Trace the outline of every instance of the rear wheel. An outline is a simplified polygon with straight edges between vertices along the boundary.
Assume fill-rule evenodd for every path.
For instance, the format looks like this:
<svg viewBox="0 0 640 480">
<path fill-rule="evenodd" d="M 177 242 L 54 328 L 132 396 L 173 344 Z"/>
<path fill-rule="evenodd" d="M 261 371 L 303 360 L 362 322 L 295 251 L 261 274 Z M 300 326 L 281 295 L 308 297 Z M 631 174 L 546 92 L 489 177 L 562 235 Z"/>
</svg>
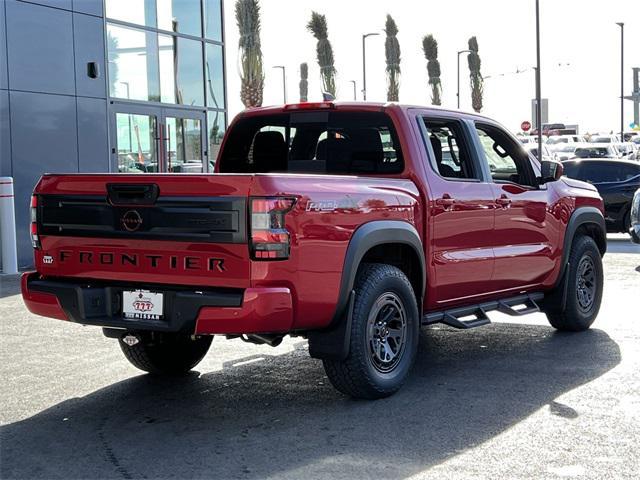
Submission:
<svg viewBox="0 0 640 480">
<path fill-rule="evenodd" d="M 366 264 L 361 269 L 356 280 L 355 289 L 355 298 L 351 329 L 349 354 L 344 361 L 323 360 L 326 373 L 333 386 L 341 392 L 356 398 L 373 399 L 385 397 L 395 393 L 403 384 L 414 362 L 418 346 L 419 326 L 418 310 L 415 296 L 411 284 L 403 272 L 396 267 L 380 264 Z"/>
<path fill-rule="evenodd" d="M 564 311 L 548 311 L 547 316 L 551 325 L 557 329 L 565 331 L 582 331 L 588 329 L 595 320 L 601 304 L 603 284 L 603 272 L 601 255 L 595 242 L 591 237 L 581 235 L 574 240 L 570 254 L 566 297 L 566 307 Z"/>
<path fill-rule="evenodd" d="M 176 375 L 186 373 L 199 363 L 208 351 L 212 341 L 212 336 L 197 337 L 193 339 L 190 335 L 184 334 L 152 333 L 140 333 L 135 335 L 131 334 L 117 340 L 125 356 L 130 363 L 141 370 L 155 374 Z M 129 340 L 132 345 L 128 344 L 125 340 Z M 137 343 L 133 343 L 133 339 L 137 339 Z"/>
</svg>

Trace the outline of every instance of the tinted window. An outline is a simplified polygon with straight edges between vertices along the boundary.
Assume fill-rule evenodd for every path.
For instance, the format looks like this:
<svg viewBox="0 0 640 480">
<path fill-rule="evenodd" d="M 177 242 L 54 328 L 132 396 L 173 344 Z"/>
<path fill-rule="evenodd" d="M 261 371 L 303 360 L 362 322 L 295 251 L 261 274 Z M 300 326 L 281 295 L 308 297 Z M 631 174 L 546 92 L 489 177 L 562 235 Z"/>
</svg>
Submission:
<svg viewBox="0 0 640 480">
<path fill-rule="evenodd" d="M 602 183 L 621 182 L 626 181 L 636 176 L 640 175 L 640 165 L 627 164 L 620 162 L 586 162 L 581 165 L 579 173 L 575 176 L 565 167 L 565 174 L 570 177 L 575 178 L 593 183 Z"/>
<path fill-rule="evenodd" d="M 613 154 L 608 147 L 579 147 L 574 152 L 576 157 L 581 158 L 609 158 L 613 156 Z"/>
<path fill-rule="evenodd" d="M 563 162 L 564 175 L 571 178 L 576 179 L 581 179 L 580 174 L 580 170 L 581 164 L 574 162 Z"/>
<path fill-rule="evenodd" d="M 396 132 L 389 117 L 383 113 L 362 113 L 309 111 L 286 114 L 255 116 L 240 120 L 230 132 L 220 159 L 220 171 L 225 173 L 234 172 L 273 172 L 351 174 L 385 174 L 402 172 L 404 164 Z"/>
</svg>

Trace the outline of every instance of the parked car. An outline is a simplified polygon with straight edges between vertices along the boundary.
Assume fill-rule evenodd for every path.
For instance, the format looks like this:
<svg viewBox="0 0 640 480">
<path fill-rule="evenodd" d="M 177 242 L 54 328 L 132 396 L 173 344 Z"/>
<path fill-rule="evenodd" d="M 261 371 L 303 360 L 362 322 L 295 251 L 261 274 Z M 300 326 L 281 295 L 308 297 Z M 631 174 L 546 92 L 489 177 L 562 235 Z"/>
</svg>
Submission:
<svg viewBox="0 0 640 480">
<path fill-rule="evenodd" d="M 591 143 L 599 143 L 603 144 L 616 143 L 620 143 L 620 138 L 616 135 L 607 135 L 595 134 L 597 135 L 592 135 L 589 139 L 590 144 Z"/>
<path fill-rule="evenodd" d="M 537 143 L 529 143 L 522 146 L 529 152 L 532 153 L 534 157 L 538 158 L 538 147 Z M 542 147 L 543 160 L 551 160 L 556 159 L 554 155 L 544 143 Z"/>
<path fill-rule="evenodd" d="M 633 242 L 640 243 L 640 187 L 635 193 L 632 201 L 632 205 L 630 217 L 630 221 L 631 225 L 629 231 Z"/>
<path fill-rule="evenodd" d="M 636 138 L 640 139 L 640 131 L 631 131 L 627 132 L 623 132 L 623 140 L 626 142 L 632 141 L 635 137 Z"/>
<path fill-rule="evenodd" d="M 568 143 L 557 147 L 554 151 L 555 159 L 559 161 L 564 161 L 575 157 L 575 150 L 582 144 L 576 143 Z"/>
<path fill-rule="evenodd" d="M 561 123 L 542 123 L 542 135 L 549 136 L 554 134 L 558 134 L 565 133 L 564 131 L 567 130 L 565 124 Z M 538 135 L 538 130 L 536 129 L 531 130 L 531 135 Z M 567 131 L 566 133 L 575 133 L 573 130 L 571 131 Z"/>
<path fill-rule="evenodd" d="M 581 143 L 585 141 L 583 137 L 579 135 L 558 135 L 554 136 L 550 136 L 546 142 L 548 147 L 553 151 L 555 151 L 557 147 L 568 144 Z"/>
<path fill-rule="evenodd" d="M 565 176 L 590 183 L 597 188 L 604 201 L 607 230 L 611 232 L 628 232 L 631 224 L 630 214 L 634 192 L 640 187 L 640 164 L 636 162 L 623 160 L 570 160 L 563 163 Z"/>
<path fill-rule="evenodd" d="M 606 249 L 604 206 L 595 186 L 562 176 L 562 163 L 535 160 L 506 129 L 486 117 L 445 110 L 392 104 L 320 102 L 246 110 L 234 119 L 223 141 L 214 174 L 47 174 L 38 181 L 31 203 L 35 270 L 22 276 L 22 295 L 31 313 L 102 328 L 105 335 L 116 340 L 128 360 L 139 369 L 157 374 L 181 374 L 193 368 L 208 351 L 213 335 L 275 346 L 288 334 L 309 338 L 309 355 L 322 360 L 329 380 L 340 392 L 359 398 L 382 398 L 399 390 L 417 356 L 420 325 L 440 323 L 464 330 L 490 323 L 487 313 L 496 310 L 515 316 L 542 310 L 556 329 L 570 331 L 587 330 L 599 313 L 603 284 L 602 257 Z"/>
<path fill-rule="evenodd" d="M 624 142 L 626 143 L 621 143 L 615 144 L 615 148 L 617 149 L 620 154 L 620 157 L 629 160 L 635 160 L 638 158 L 636 157 L 637 147 L 633 143 L 629 142 Z"/>
<path fill-rule="evenodd" d="M 523 144 L 530 144 L 537 143 L 537 137 L 526 135 L 518 135 L 517 137 L 519 141 Z"/>
<path fill-rule="evenodd" d="M 602 144 L 598 145 L 591 144 L 587 145 L 582 145 L 577 147 L 574 152 L 574 156 L 577 158 L 586 159 L 593 159 L 608 158 L 615 159 L 619 158 L 619 154 L 614 145 L 608 144 Z"/>
</svg>

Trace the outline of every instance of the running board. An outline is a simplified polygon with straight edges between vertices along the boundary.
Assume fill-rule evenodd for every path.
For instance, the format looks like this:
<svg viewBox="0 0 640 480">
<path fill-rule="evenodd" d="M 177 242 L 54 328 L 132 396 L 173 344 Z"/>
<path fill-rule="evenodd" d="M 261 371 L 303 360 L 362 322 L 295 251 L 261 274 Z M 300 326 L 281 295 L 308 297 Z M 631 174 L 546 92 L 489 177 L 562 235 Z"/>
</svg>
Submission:
<svg viewBox="0 0 640 480">
<path fill-rule="evenodd" d="M 422 317 L 422 325 L 427 325 L 437 323 L 442 323 L 458 329 L 468 329 L 477 327 L 491 323 L 487 313 L 496 310 L 512 316 L 520 316 L 540 311 L 537 301 L 544 299 L 544 293 L 531 293 L 494 301 L 468 306 L 455 308 L 443 311 L 429 313 Z M 466 317 L 473 317 L 469 319 L 463 319 Z"/>
</svg>

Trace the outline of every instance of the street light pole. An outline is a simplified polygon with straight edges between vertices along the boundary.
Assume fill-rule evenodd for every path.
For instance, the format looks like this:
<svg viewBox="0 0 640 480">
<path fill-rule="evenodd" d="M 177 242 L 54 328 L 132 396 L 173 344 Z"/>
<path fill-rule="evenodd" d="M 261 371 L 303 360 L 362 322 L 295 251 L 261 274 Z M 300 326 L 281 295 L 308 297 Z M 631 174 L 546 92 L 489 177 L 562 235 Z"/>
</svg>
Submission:
<svg viewBox="0 0 640 480">
<path fill-rule="evenodd" d="M 355 102 L 357 100 L 356 91 L 356 82 L 355 80 L 351 80 L 348 82 L 352 83 L 353 87 L 353 98 Z"/>
<path fill-rule="evenodd" d="M 362 91 L 363 95 L 363 100 L 366 101 L 366 44 L 365 39 L 370 36 L 376 36 L 380 33 L 371 32 L 373 33 L 362 34 L 362 54 L 363 76 L 363 87 Z"/>
<path fill-rule="evenodd" d="M 472 51 L 467 49 L 468 50 L 462 50 L 457 52 L 457 107 L 459 110 L 460 106 L 460 55 L 464 53 L 469 53 Z"/>
<path fill-rule="evenodd" d="M 279 65 L 275 66 L 273 66 L 273 68 L 280 69 L 282 70 L 283 90 L 283 94 L 284 104 L 288 103 L 287 102 L 286 81 L 286 71 L 285 66 Z"/>
<path fill-rule="evenodd" d="M 538 160 L 542 161 L 543 158 L 542 153 L 542 128 L 541 121 L 542 117 L 541 115 L 542 111 L 541 106 L 541 80 L 540 59 L 541 55 L 540 48 L 540 25 L 539 4 L 539 0 L 536 0 L 535 8 L 536 12 L 536 51 L 537 65 L 535 70 L 536 74 L 536 117 L 538 153 Z"/>
<path fill-rule="evenodd" d="M 624 140 L 624 22 L 618 22 L 617 24 L 621 29 L 621 71 L 621 80 L 620 103 L 620 141 L 623 142 Z"/>
</svg>

